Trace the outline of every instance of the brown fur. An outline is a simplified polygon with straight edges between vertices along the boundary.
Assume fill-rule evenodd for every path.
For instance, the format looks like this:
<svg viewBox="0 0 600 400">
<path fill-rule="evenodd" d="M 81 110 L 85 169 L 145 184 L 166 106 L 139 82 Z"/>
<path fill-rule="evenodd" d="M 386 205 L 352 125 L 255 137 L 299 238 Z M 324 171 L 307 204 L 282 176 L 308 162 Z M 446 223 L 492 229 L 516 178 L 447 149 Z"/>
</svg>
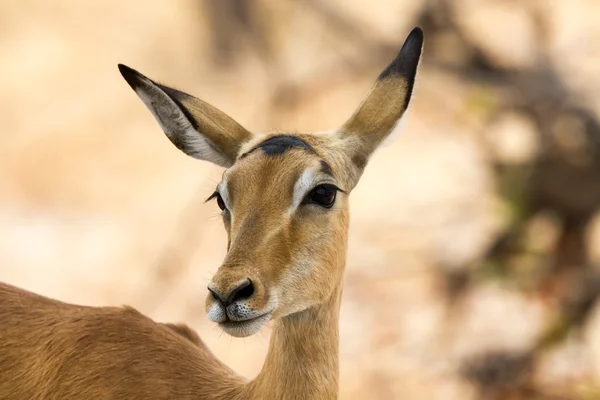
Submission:
<svg viewBox="0 0 600 400">
<path fill-rule="evenodd" d="M 123 76 L 154 114 L 173 143 L 192 156 L 228 166 L 218 189 L 227 200 L 223 218 L 229 239 L 227 256 L 209 284 L 211 292 L 206 301 L 207 313 L 228 332 L 240 336 L 251 335 L 269 319 L 276 321 L 265 364 L 256 379 L 247 383 L 214 358 L 195 332 L 181 324 L 158 324 L 130 308 L 92 308 L 61 303 L 6 285 L 0 285 L 0 399 L 278 399 L 336 399 L 338 391 L 338 321 L 347 243 L 348 221 L 348 195 L 355 186 L 370 155 L 402 116 L 409 102 L 422 46 L 422 32 L 416 28 L 408 38 L 399 55 L 384 72 L 363 104 L 341 130 L 322 134 L 300 134 L 291 140 L 304 145 L 266 152 L 260 149 L 247 153 L 270 136 L 253 136 L 225 114 L 186 94 L 155 83 L 130 68 L 121 66 Z M 316 185 L 333 184 L 341 189 L 330 209 L 301 201 Z M 224 303 L 240 284 L 249 279 L 252 284 L 252 292 L 230 304 Z M 230 305 L 258 315 L 236 319 Z"/>
<path fill-rule="evenodd" d="M 162 325 L 172 330 L 183 337 L 184 337 L 194 344 L 198 346 L 204 346 L 200 338 L 196 332 L 188 326 L 182 323 L 159 323 L 159 325 Z"/>
<path fill-rule="evenodd" d="M 243 380 L 218 361 L 201 342 L 195 345 L 172 329 L 156 323 L 131 308 L 97 308 L 77 306 L 53 300 L 0 283 L 0 399 L 64 400 L 69 399 L 196 399 L 231 398 L 242 390 Z"/>
</svg>

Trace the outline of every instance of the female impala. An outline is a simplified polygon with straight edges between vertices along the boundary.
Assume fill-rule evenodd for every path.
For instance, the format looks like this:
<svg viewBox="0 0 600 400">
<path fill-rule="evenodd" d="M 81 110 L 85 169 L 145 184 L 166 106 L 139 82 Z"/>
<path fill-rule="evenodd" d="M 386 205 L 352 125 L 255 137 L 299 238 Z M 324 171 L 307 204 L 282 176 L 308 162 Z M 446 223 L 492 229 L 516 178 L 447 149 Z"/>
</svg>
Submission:
<svg viewBox="0 0 600 400">
<path fill-rule="evenodd" d="M 317 134 L 255 136 L 216 108 L 187 94 L 154 82 L 124 65 L 119 66 L 122 75 L 153 114 L 170 140 L 186 154 L 227 168 L 211 199 L 218 203 L 228 235 L 227 256 L 209 284 L 206 305 L 208 317 L 231 335 L 240 337 L 255 334 L 269 320 L 276 320 L 264 368 L 254 380 L 247 382 L 218 361 L 193 333 L 180 326 L 158 324 L 130 308 L 95 308 L 70 305 L 36 295 L 7 285 L 0 285 L 0 399 L 336 399 L 338 394 L 338 320 L 347 242 L 348 218 L 348 196 L 357 183 L 371 154 L 394 128 L 409 104 L 422 48 L 423 33 L 416 27 L 409 35 L 398 56 L 382 73 L 366 99 L 350 119 L 338 130 Z"/>
</svg>

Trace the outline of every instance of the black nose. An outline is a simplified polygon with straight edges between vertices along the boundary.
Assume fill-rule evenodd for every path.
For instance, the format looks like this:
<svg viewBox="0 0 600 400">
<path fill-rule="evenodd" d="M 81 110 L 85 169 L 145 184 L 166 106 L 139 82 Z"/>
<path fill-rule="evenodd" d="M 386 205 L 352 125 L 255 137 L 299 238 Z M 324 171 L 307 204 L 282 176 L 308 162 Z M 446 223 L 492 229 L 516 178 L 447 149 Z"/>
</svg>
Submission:
<svg viewBox="0 0 600 400">
<path fill-rule="evenodd" d="M 235 302 L 244 299 L 251 297 L 254 292 L 254 285 L 250 279 L 247 279 L 238 285 L 230 290 L 227 294 L 220 293 L 220 292 L 209 287 L 208 289 L 216 300 L 220 302 L 224 307 L 226 307 Z"/>
</svg>

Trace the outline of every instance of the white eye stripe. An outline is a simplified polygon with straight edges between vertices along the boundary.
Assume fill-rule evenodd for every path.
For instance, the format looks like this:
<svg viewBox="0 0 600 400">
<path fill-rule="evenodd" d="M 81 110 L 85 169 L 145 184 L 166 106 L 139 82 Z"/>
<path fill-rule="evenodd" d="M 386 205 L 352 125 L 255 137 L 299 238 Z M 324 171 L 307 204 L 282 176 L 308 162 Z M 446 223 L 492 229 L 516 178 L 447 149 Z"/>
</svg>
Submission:
<svg viewBox="0 0 600 400">
<path fill-rule="evenodd" d="M 288 211 L 288 215 L 291 215 L 298 207 L 309 192 L 315 188 L 317 182 L 324 181 L 319 183 L 330 183 L 331 178 L 327 175 L 322 173 L 319 169 L 306 169 L 301 175 L 296 182 L 294 186 L 293 194 L 292 203 Z M 327 182 L 323 179 L 326 175 L 329 178 Z"/>
<path fill-rule="evenodd" d="M 294 186 L 293 196 L 292 201 L 288 214 L 291 214 L 299 205 L 302 201 L 305 196 L 312 187 L 314 181 L 315 175 L 313 170 L 309 169 L 304 171 L 300 177 L 296 182 Z"/>
<path fill-rule="evenodd" d="M 228 187 L 226 178 L 222 178 L 224 179 L 219 183 L 217 187 L 217 191 L 218 191 L 220 196 L 228 210 L 231 210 L 228 192 Z"/>
</svg>

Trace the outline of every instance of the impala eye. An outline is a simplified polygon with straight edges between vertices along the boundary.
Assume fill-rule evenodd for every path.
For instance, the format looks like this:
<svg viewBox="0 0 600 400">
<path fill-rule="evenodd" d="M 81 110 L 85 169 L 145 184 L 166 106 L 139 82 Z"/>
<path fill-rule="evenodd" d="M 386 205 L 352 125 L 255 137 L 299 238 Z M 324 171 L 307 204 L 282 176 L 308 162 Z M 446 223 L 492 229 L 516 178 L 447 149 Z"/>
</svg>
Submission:
<svg viewBox="0 0 600 400">
<path fill-rule="evenodd" d="M 325 208 L 331 208 L 335 202 L 336 196 L 338 189 L 335 185 L 329 184 L 323 184 L 317 186 L 309 192 L 306 198 L 305 202 L 315 204 Z"/>
<path fill-rule="evenodd" d="M 215 199 L 217 200 L 217 204 L 222 211 L 226 210 L 226 205 L 218 191 L 216 191 L 204 202 L 207 202 L 213 199 Z"/>
<path fill-rule="evenodd" d="M 226 208 L 226 206 L 220 194 L 216 193 L 215 196 L 217 203 L 218 206 L 223 212 Z"/>
</svg>

